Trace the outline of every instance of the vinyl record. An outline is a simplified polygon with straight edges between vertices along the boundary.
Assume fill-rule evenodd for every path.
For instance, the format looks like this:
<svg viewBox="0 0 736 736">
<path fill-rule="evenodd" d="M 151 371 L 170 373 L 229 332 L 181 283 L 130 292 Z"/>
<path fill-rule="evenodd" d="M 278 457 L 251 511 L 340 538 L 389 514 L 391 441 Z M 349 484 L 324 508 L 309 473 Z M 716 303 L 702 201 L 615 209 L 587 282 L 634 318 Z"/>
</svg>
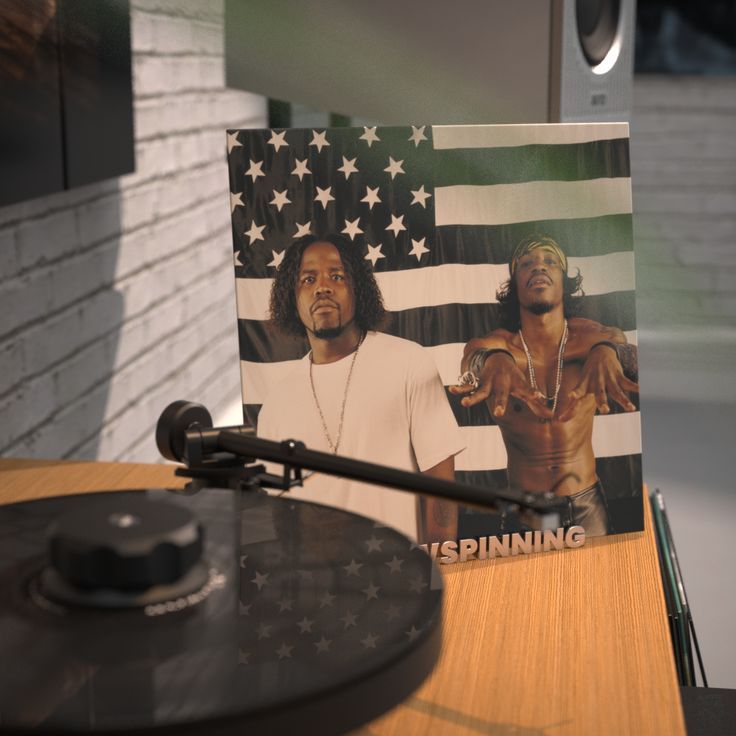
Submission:
<svg viewBox="0 0 736 736">
<path fill-rule="evenodd" d="M 342 733 L 368 721 L 400 702 L 426 678 L 440 653 L 442 578 L 429 557 L 396 531 L 359 516 L 323 506 L 252 492 L 207 488 L 193 495 L 158 489 L 57 498 L 0 507 L 0 733 L 24 733 L 38 729 L 48 733 L 244 733 Z M 106 533 L 84 516 L 97 503 L 115 503 L 113 517 L 121 528 L 135 523 L 136 504 L 155 502 L 189 510 L 203 533 L 200 562 L 185 563 L 204 572 L 192 588 L 165 581 L 154 588 L 165 595 L 141 595 L 138 577 L 126 589 L 104 599 L 84 575 L 106 573 L 112 559 Z M 74 517 L 89 545 L 57 549 L 59 520 Z M 172 531 L 173 541 L 158 546 L 169 566 L 171 549 L 185 538 L 186 555 L 198 544 L 191 525 Z M 83 568 L 76 597 L 67 597 L 48 581 L 59 577 L 57 567 L 66 577 Z"/>
</svg>

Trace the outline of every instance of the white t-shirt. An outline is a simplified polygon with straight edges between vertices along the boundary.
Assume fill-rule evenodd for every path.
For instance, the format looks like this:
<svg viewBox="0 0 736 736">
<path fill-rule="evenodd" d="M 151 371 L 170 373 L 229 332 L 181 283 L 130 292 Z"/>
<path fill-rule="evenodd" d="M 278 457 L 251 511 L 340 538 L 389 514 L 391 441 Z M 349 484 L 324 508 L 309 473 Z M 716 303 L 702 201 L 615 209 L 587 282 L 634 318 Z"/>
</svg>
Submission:
<svg viewBox="0 0 736 736">
<path fill-rule="evenodd" d="M 382 333 L 369 332 L 358 350 L 346 395 L 342 431 L 338 453 L 349 457 L 407 470 L 421 471 L 429 469 L 465 448 L 435 364 L 423 348 L 416 343 Z M 310 385 L 309 356 L 305 356 L 290 375 L 271 392 L 263 404 L 258 421 L 258 436 L 274 440 L 295 439 L 303 441 L 309 449 L 331 452 Z M 416 498 L 413 494 L 325 475 L 316 475 L 305 482 L 305 487 L 292 489 L 291 495 L 353 511 L 376 519 L 416 539 Z M 312 365 L 315 390 L 333 445 L 337 438 L 346 383 L 354 355 L 350 354 L 337 362 Z"/>
</svg>

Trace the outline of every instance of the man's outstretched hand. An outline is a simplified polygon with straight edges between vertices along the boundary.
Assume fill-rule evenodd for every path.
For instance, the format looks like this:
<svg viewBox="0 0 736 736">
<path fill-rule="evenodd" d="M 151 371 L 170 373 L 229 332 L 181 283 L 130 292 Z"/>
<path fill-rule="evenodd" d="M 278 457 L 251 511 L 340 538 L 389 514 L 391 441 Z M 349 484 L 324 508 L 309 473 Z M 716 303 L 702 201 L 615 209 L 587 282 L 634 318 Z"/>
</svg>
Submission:
<svg viewBox="0 0 736 736">
<path fill-rule="evenodd" d="M 504 353 L 495 353 L 485 360 L 479 379 L 478 387 L 474 390 L 472 385 L 458 385 L 450 387 L 450 392 L 456 395 L 464 395 L 460 403 L 467 408 L 488 400 L 491 413 L 495 418 L 505 415 L 508 405 L 509 396 L 514 396 L 523 401 L 536 416 L 542 419 L 552 419 L 552 411 L 541 402 L 542 394 L 531 388 L 523 372 L 519 369 L 511 356 Z"/>
<path fill-rule="evenodd" d="M 636 407 L 631 401 L 625 392 L 639 392 L 638 384 L 625 377 L 623 370 L 614 347 L 606 344 L 596 346 L 590 351 L 584 364 L 580 380 L 575 388 L 567 394 L 566 407 L 559 417 L 559 421 L 565 421 L 571 418 L 579 401 L 588 394 L 594 394 L 597 409 L 602 414 L 610 413 L 609 399 L 613 400 L 626 411 L 634 411 Z"/>
</svg>

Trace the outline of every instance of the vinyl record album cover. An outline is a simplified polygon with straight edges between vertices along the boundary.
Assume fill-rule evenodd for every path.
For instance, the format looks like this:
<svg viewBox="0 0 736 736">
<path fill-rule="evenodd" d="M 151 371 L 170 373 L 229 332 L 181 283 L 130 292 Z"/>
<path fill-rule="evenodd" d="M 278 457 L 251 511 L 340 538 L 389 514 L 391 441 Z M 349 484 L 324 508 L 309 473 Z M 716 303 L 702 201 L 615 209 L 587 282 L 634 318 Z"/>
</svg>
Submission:
<svg viewBox="0 0 736 736">
<path fill-rule="evenodd" d="M 641 447 L 637 366 L 631 190 L 627 123 L 370 127 L 325 129 L 229 130 L 227 140 L 244 417 L 264 438 L 302 440 L 310 448 L 498 490 L 511 489 L 558 495 L 564 502 L 561 527 L 582 526 L 590 536 L 643 530 Z M 516 508 L 463 508 L 398 491 L 315 475 L 292 494 L 366 514 L 423 542 L 502 535 L 534 527 Z"/>
</svg>

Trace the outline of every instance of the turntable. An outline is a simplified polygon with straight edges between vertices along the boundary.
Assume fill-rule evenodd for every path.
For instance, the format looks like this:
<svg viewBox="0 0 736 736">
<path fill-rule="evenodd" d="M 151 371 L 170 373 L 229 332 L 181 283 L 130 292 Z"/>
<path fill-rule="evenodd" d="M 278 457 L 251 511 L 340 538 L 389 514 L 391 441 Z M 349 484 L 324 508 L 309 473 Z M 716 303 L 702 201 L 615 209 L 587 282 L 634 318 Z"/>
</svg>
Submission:
<svg viewBox="0 0 736 736">
<path fill-rule="evenodd" d="M 450 496 L 463 486 L 442 481 L 433 489 L 413 474 L 310 451 L 298 442 L 275 443 L 256 439 L 241 429 L 215 430 L 204 408 L 178 401 L 163 413 L 156 436 L 163 455 L 189 464 L 179 472 L 194 477 L 187 493 L 158 489 L 48 499 L 0 506 L 0 733 L 149 733 L 162 732 L 223 734 L 250 729 L 257 733 L 342 733 L 372 719 L 400 702 L 427 677 L 439 655 L 441 639 L 442 581 L 435 564 L 416 544 L 392 529 L 354 514 L 263 492 L 262 486 L 298 483 L 302 466 L 392 484 Z M 285 463 L 284 478 L 269 476 L 260 465 L 249 464 L 256 456 Z"/>
</svg>

